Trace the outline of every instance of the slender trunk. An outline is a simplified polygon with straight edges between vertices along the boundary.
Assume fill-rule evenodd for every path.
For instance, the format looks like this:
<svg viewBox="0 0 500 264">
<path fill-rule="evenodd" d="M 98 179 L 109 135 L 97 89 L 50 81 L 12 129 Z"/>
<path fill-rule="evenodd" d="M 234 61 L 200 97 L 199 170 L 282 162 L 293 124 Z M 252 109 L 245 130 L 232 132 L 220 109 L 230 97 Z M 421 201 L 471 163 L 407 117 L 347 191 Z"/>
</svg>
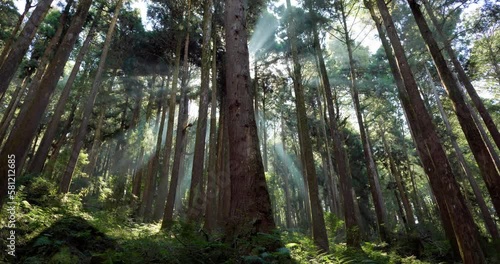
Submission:
<svg viewBox="0 0 500 264">
<path fill-rule="evenodd" d="M 179 76 L 180 62 L 182 43 L 182 39 L 180 38 L 177 43 L 175 54 L 175 66 L 173 74 L 171 88 L 170 93 L 168 114 L 167 129 L 166 135 L 163 162 L 163 173 L 160 179 L 158 189 L 158 193 L 155 205 L 154 212 L 153 220 L 157 221 L 161 219 L 163 215 L 165 208 L 165 202 L 167 197 L 168 191 L 169 179 L 168 177 L 169 173 L 173 139 L 173 133 L 175 113 L 176 103 L 176 96 Z"/>
<path fill-rule="evenodd" d="M 25 159 L 29 145 L 35 135 L 41 119 L 48 105 L 50 96 L 53 92 L 64 69 L 65 63 L 68 59 L 71 52 L 85 21 L 92 1 L 90 0 L 82 0 L 79 4 L 76 12 L 73 17 L 72 21 L 53 59 L 49 65 L 47 71 L 35 93 L 37 99 L 26 105 L 28 115 L 23 118 L 18 118 L 15 123 L 13 130 L 17 133 L 10 133 L 9 137 L 0 153 L 0 157 L 5 158 L 9 155 L 14 155 L 16 158 L 16 176 L 18 176 L 21 168 L 18 166 Z M 7 174 L 3 173 L 0 182 L 0 205 L 1 207 L 7 193 Z M 7 163 L 0 164 L 0 172 L 6 172 Z M 52 1 L 43 1 L 38 4 L 41 6 L 46 3 Z M 9 65 L 7 61 L 4 64 Z M 4 79 L 0 78 L 3 82 Z"/>
<path fill-rule="evenodd" d="M 101 56 L 99 62 L 99 64 L 96 75 L 95 75 L 90 93 L 85 105 L 80 126 L 75 138 L 68 164 L 61 180 L 59 188 L 60 193 L 68 193 L 75 166 L 87 131 L 87 127 L 98 92 L 102 82 L 102 76 L 104 72 L 107 57 L 117 21 L 120 9 L 124 0 L 118 0 L 115 8 L 113 17 L 109 26 Z"/>
<path fill-rule="evenodd" d="M 21 32 L 18 38 L 12 46 L 10 51 L 3 61 L 2 65 L 0 67 L 0 96 L 3 96 L 16 72 L 16 71 L 28 49 L 33 39 L 38 28 L 41 24 L 50 7 L 52 0 L 40 0 Z M 81 25 L 79 29 L 81 31 Z M 76 36 L 72 37 L 76 39 Z M 62 64 L 62 61 L 58 62 Z"/>
<path fill-rule="evenodd" d="M 461 127 L 463 131 L 480 170 L 482 176 L 491 197 L 494 206 L 499 216 L 500 214 L 500 175 L 496 168 L 494 160 L 485 143 L 473 118 L 470 110 L 467 106 L 459 87 L 451 71 L 448 67 L 446 62 L 437 43 L 434 38 L 422 13 L 419 6 L 415 0 L 407 0 L 416 22 L 423 38 L 432 57 L 440 78 L 447 91 L 450 98 L 453 103 L 454 109 Z"/>
<path fill-rule="evenodd" d="M 217 56 L 216 41 L 213 37 L 212 71 L 211 105 L 210 116 L 209 149 L 208 172 L 206 199 L 205 215 L 204 220 L 205 220 L 204 227 L 210 234 L 216 225 L 216 218 L 218 209 L 216 201 L 217 197 L 216 183 L 217 179 L 216 175 L 217 147 L 217 122 L 216 118 L 217 104 L 217 70 L 216 66 Z M 214 32 L 211 33 L 215 36 Z"/>
<path fill-rule="evenodd" d="M 350 37 L 349 29 L 347 23 L 347 18 L 345 12 L 344 2 L 342 0 L 340 3 L 343 32 L 348 53 L 351 84 L 351 94 L 358 123 L 363 150 L 368 179 L 370 184 L 370 188 L 375 208 L 379 232 L 382 241 L 387 241 L 387 231 L 385 227 L 385 210 L 384 201 L 380 189 L 380 184 L 378 180 L 378 173 L 373 158 L 372 152 L 368 140 L 364 123 L 359 97 L 359 93 L 357 85 L 357 76 L 352 47 L 353 41 Z M 413 219 L 410 215 L 408 219 Z"/>
<path fill-rule="evenodd" d="M 287 0 L 287 9 L 291 19 L 288 26 L 288 35 L 290 42 L 293 64 L 293 85 L 294 89 L 297 113 L 297 118 L 299 130 L 299 136 L 302 156 L 304 160 L 303 164 L 309 193 L 309 201 L 311 210 L 312 230 L 314 241 L 321 251 L 328 252 L 329 248 L 322 207 L 319 198 L 319 194 L 317 178 L 314 161 L 312 147 L 309 135 L 304 95 L 302 84 L 302 76 L 297 45 L 295 29 L 295 23 L 292 17 L 292 12 L 290 0 Z"/>
<path fill-rule="evenodd" d="M 392 45 L 403 83 L 405 89 L 399 90 L 399 95 L 408 118 L 411 129 L 415 138 L 416 145 L 424 168 L 429 178 L 432 190 L 436 196 L 439 206 L 442 219 L 446 229 L 453 230 L 457 244 L 459 245 L 461 256 L 464 263 L 484 263 L 485 259 L 481 248 L 478 239 L 479 234 L 452 172 L 444 150 L 440 142 L 431 118 L 426 110 L 418 91 L 418 87 L 411 71 L 393 21 L 385 2 L 382 0 L 376 0 L 377 5 L 385 24 L 390 41 Z M 448 225 L 449 221 L 453 224 Z"/>
<path fill-rule="evenodd" d="M 225 237 L 228 242 L 241 237 L 247 237 L 258 232 L 269 233 L 276 228 L 271 208 L 271 203 L 266 182 L 260 151 L 252 97 L 250 91 L 249 82 L 250 76 L 246 21 L 246 6 L 243 0 L 226 0 L 225 32 L 226 40 L 226 94 L 227 100 L 225 106 L 229 144 L 230 188 L 230 207 L 229 216 L 226 223 Z"/>
<path fill-rule="evenodd" d="M 188 59 L 189 31 L 186 29 L 186 34 L 184 50 L 183 69 L 181 83 L 181 99 L 179 107 L 176 140 L 173 165 L 172 166 L 172 171 L 169 189 L 164 212 L 162 225 L 161 229 L 171 229 L 173 222 L 173 215 L 174 205 L 176 198 L 181 168 L 184 159 L 187 137 L 187 131 L 189 128 L 190 124 L 188 124 L 188 109 L 189 103 L 187 95 L 188 89 L 187 85 L 188 71 Z M 189 28 L 189 20 L 191 12 L 190 1 L 188 0 L 187 28 Z"/>
<path fill-rule="evenodd" d="M 212 5 L 212 0 L 205 0 L 204 3 L 202 51 L 201 58 L 201 89 L 198 117 L 196 132 L 196 136 L 192 170 L 192 176 L 188 204 L 188 221 L 199 221 L 200 217 L 203 213 L 205 199 L 203 182 L 205 153 L 206 132 L 208 111 L 209 98 L 208 95 L 210 83 L 210 72 L 211 66 L 210 61 L 211 59 L 210 44 L 212 24 L 212 13 L 211 9 Z"/>
</svg>

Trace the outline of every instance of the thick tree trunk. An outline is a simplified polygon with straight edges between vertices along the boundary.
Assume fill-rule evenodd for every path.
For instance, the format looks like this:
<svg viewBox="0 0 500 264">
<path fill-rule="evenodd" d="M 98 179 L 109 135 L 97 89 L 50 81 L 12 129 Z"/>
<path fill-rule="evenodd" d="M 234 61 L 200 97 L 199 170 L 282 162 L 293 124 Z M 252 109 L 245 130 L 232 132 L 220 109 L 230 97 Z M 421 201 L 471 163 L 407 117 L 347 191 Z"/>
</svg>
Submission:
<svg viewBox="0 0 500 264">
<path fill-rule="evenodd" d="M 16 72 L 16 71 L 28 49 L 35 34 L 38 28 L 42 22 L 50 7 L 52 0 L 40 0 L 24 27 L 15 43 L 13 45 L 10 51 L 3 61 L 2 65 L 0 67 L 0 96 L 3 96 Z M 78 31 L 78 34 L 81 29 L 81 25 Z M 76 36 L 72 37 L 76 39 Z M 62 61 L 58 62 L 62 64 Z"/>
<path fill-rule="evenodd" d="M 8 106 L 3 114 L 2 119 L 0 123 L 0 146 L 3 145 L 4 141 L 9 130 L 10 125 L 14 117 L 16 111 L 22 98 L 25 91 L 28 84 L 28 78 L 30 77 L 26 76 L 21 84 L 17 88 L 12 95 Z"/>
<path fill-rule="evenodd" d="M 226 106 L 229 147 L 230 185 L 230 209 L 225 232 L 227 242 L 240 237 L 246 237 L 257 232 L 269 233 L 276 228 L 272 213 L 270 199 L 266 183 L 259 145 L 252 97 L 250 93 L 249 81 L 250 77 L 246 21 L 246 5 L 243 0 L 225 0 L 226 12 L 225 20 L 226 52 L 226 92 L 227 102 Z"/>
<path fill-rule="evenodd" d="M 376 2 L 386 27 L 388 35 L 394 51 L 401 76 L 405 87 L 399 91 L 400 98 L 408 118 L 411 129 L 415 138 L 416 145 L 424 168 L 429 178 L 433 193 L 436 195 L 445 229 L 453 230 L 464 263 L 484 263 L 485 259 L 481 248 L 478 239 L 479 234 L 452 172 L 444 150 L 440 142 L 434 126 L 430 117 L 426 110 L 418 91 L 418 87 L 408 64 L 405 53 L 398 35 L 393 21 L 385 2 L 382 0 L 377 0 Z M 447 224 L 452 222 L 451 226 Z"/>
<path fill-rule="evenodd" d="M 324 252 L 328 252 L 329 248 L 322 207 L 319 198 L 318 184 L 312 148 L 309 133 L 305 103 L 304 94 L 302 86 L 302 76 L 297 45 L 295 29 L 295 23 L 292 16 L 293 12 L 291 7 L 290 0 L 287 0 L 287 8 L 290 20 L 288 26 L 288 37 L 290 42 L 293 64 L 293 85 L 294 89 L 297 113 L 297 119 L 299 130 L 299 138 L 301 149 L 301 153 L 304 162 L 302 165 L 304 169 L 309 195 L 309 200 L 307 201 L 310 205 L 311 213 L 313 239 L 318 248 Z"/>
<path fill-rule="evenodd" d="M 82 62 L 90 46 L 91 41 L 93 38 L 97 24 L 97 22 L 92 24 L 92 26 L 76 58 L 75 63 L 66 83 L 61 94 L 51 119 L 48 125 L 40 145 L 30 165 L 27 169 L 27 173 L 40 173 L 42 170 L 56 132 L 57 124 L 59 123 L 64 112 L 65 106 L 70 94 L 71 89 L 79 71 Z"/>
<path fill-rule="evenodd" d="M 427 23 L 421 11 L 419 6 L 415 0 L 407 0 L 421 34 L 432 57 L 440 78 L 447 91 L 449 96 L 453 103 L 454 110 L 473 154 L 478 164 L 482 176 L 485 182 L 493 203 L 498 215 L 500 215 L 500 175 L 496 168 L 495 163 L 480 133 L 468 107 L 460 91 L 460 88 L 457 83 L 443 56 L 439 47 L 433 36 Z"/>
<path fill-rule="evenodd" d="M 204 0 L 203 29 L 202 51 L 201 58 L 201 90 L 199 107 L 194 154 L 193 160 L 191 186 L 190 187 L 188 205 L 188 221 L 197 221 L 203 213 L 205 199 L 203 181 L 205 153 L 206 132 L 209 100 L 208 95 L 210 83 L 210 70 L 211 66 L 210 62 L 211 58 L 210 45 L 212 22 L 212 13 L 211 9 L 212 5 L 212 0 Z"/>
<path fill-rule="evenodd" d="M 115 8 L 113 17 L 109 26 L 105 41 L 100 58 L 97 72 L 94 78 L 91 90 L 85 105 L 79 130 L 76 135 L 68 164 L 61 180 L 59 187 L 59 193 L 68 193 L 75 166 L 85 137 L 87 132 L 87 127 L 98 92 L 102 82 L 102 76 L 105 69 L 105 65 L 117 21 L 118 20 L 119 12 L 124 0 L 118 0 Z"/>
<path fill-rule="evenodd" d="M 0 157 L 6 159 L 8 155 L 15 155 L 16 159 L 16 168 L 17 166 L 16 176 L 18 176 L 21 168 L 18 166 L 24 160 L 31 142 L 35 135 L 41 119 L 48 105 L 50 96 L 53 92 L 64 69 L 65 63 L 68 59 L 71 52 L 85 21 L 92 1 L 90 0 L 82 0 L 79 4 L 77 10 L 67 31 L 53 59 L 49 65 L 47 70 L 38 88 L 35 93 L 37 99 L 26 105 L 28 115 L 23 118 L 17 119 L 13 128 L 14 133 L 10 133 L 9 137 L 0 153 Z M 2 174 L 0 181 L 0 207 L 3 203 L 4 199 L 7 194 L 7 163 L 2 163 L 0 167 Z M 44 4 L 52 1 L 42 1 L 40 5 Z M 9 65 L 7 61 L 4 64 Z M 3 82 L 4 79 L 0 78 Z"/>
</svg>

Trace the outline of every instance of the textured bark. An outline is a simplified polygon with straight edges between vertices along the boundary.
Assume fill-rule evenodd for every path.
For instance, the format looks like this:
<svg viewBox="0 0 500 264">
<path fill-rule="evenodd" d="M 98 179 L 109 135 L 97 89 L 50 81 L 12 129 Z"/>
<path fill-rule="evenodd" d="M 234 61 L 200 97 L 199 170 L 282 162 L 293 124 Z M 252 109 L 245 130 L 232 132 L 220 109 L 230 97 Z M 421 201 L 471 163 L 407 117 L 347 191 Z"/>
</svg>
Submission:
<svg viewBox="0 0 500 264">
<path fill-rule="evenodd" d="M 75 166 L 85 137 L 87 132 L 87 127 L 98 92 L 101 86 L 103 73 L 104 73 L 106 60 L 114 33 L 115 28 L 119 14 L 120 9 L 123 3 L 123 0 L 118 0 L 115 7 L 114 14 L 107 32 L 105 41 L 100 58 L 97 72 L 94 78 L 91 90 L 84 107 L 82 118 L 79 129 L 75 137 L 69 161 L 60 183 L 59 188 L 59 193 L 68 193 Z"/>
<path fill-rule="evenodd" d="M 415 0 L 407 0 L 421 34 L 432 57 L 440 78 L 451 100 L 460 125 L 464 133 L 468 143 L 477 163 L 484 181 L 491 197 L 494 206 L 498 214 L 500 214 L 500 175 L 496 167 L 493 157 L 487 147 L 473 118 L 470 110 L 466 104 L 465 99 L 460 91 L 460 88 L 446 62 L 436 41 L 433 36 L 427 23 L 421 11 L 419 6 Z"/>
<path fill-rule="evenodd" d="M 60 121 L 63 114 L 66 103 L 68 99 L 75 80 L 80 69 L 81 64 L 90 46 L 91 41 L 95 33 L 97 22 L 94 22 L 76 58 L 75 63 L 66 83 L 60 96 L 53 114 L 45 132 L 44 136 L 38 149 L 30 165 L 27 169 L 27 173 L 40 173 L 42 170 L 56 132 L 57 125 Z"/>
<path fill-rule="evenodd" d="M 82 0 L 79 4 L 77 10 L 67 31 L 59 46 L 54 58 L 49 65 L 47 71 L 35 93 L 37 99 L 25 106 L 28 114 L 23 118 L 18 118 L 12 130 L 16 133 L 11 133 L 2 150 L 0 153 L 0 157 L 4 158 L 12 154 L 16 156 L 16 176 L 18 176 L 21 168 L 18 166 L 25 157 L 30 144 L 37 131 L 41 119 L 48 105 L 50 96 L 53 92 L 64 69 L 65 63 L 68 59 L 71 52 L 85 21 L 92 1 L 90 0 Z M 2 173 L 0 181 L 0 207 L 7 193 L 7 173 Z M 0 172 L 6 172 L 7 163 L 0 164 Z M 48 2 L 44 0 L 42 3 Z"/>
<path fill-rule="evenodd" d="M 404 84 L 404 90 L 400 90 L 399 94 L 408 119 L 423 166 L 429 178 L 432 190 L 436 197 L 439 207 L 441 216 L 446 230 L 453 230 L 456 241 L 460 249 L 461 256 L 464 263 L 484 263 L 485 259 L 478 240 L 478 231 L 474 223 L 451 169 L 444 150 L 440 142 L 434 126 L 430 117 L 420 97 L 417 85 L 407 61 L 405 53 L 388 9 L 383 0 L 376 0 L 377 5 L 385 24 L 390 41 L 393 48 L 397 63 L 399 67 L 400 74 Z"/>
<path fill-rule="evenodd" d="M 452 130 L 451 124 L 449 123 L 447 114 L 445 112 L 442 104 L 431 76 L 426 66 L 425 67 L 429 80 L 434 97 L 440 113 L 446 128 L 447 134 L 451 141 L 454 150 L 458 160 L 463 170 L 465 176 L 471 185 L 473 191 L 475 196 L 483 218 L 486 228 L 490 234 L 495 240 L 500 238 L 498 230 L 495 223 L 492 218 L 484 199 L 481 191 L 478 186 L 470 168 L 467 163 L 463 154 L 456 140 Z"/>
<path fill-rule="evenodd" d="M 447 37 L 443 34 L 442 29 L 439 25 L 440 25 L 428 0 L 423 0 L 422 2 L 438 34 L 439 35 L 444 46 L 444 49 L 448 55 L 453 65 L 454 69 L 457 73 L 460 81 L 465 87 L 468 93 L 471 98 L 474 105 L 480 114 L 497 147 L 500 149 L 500 133 L 492 118 L 475 89 L 458 59 Z M 500 72 L 498 64 L 494 63 L 493 65 L 495 66 L 498 72 Z"/>
<path fill-rule="evenodd" d="M 210 121 L 209 144 L 208 176 L 207 183 L 206 202 L 204 222 L 204 228 L 210 234 L 215 227 L 217 212 L 219 208 L 217 208 L 217 179 L 216 175 L 217 147 L 217 122 L 216 118 L 217 104 L 217 63 L 216 65 L 217 57 L 217 51 L 215 38 L 213 38 L 212 71 L 211 107 Z M 211 33 L 215 36 L 214 32 Z"/>
<path fill-rule="evenodd" d="M 276 228 L 271 209 L 271 202 L 267 188 L 259 146 L 255 116 L 250 88 L 249 56 L 247 43 L 246 15 L 245 4 L 243 0 L 225 0 L 226 9 L 225 22 L 226 56 L 226 89 L 227 104 L 224 105 L 226 113 L 229 144 L 230 190 L 230 208 L 225 231 L 226 241 L 233 241 L 239 237 L 246 237 L 256 232 L 269 233 Z"/>
<path fill-rule="evenodd" d="M 318 184 L 312 148 L 309 133 L 303 88 L 302 85 L 302 76 L 297 45 L 297 37 L 295 31 L 295 22 L 292 15 L 290 0 L 287 0 L 287 8 L 290 20 L 288 24 L 288 29 L 287 31 L 291 49 L 293 64 L 293 84 L 295 96 L 295 100 L 297 115 L 297 119 L 299 130 L 299 138 L 301 149 L 301 153 L 303 157 L 303 166 L 305 173 L 306 180 L 309 193 L 309 200 L 307 201 L 310 205 L 311 213 L 313 239 L 318 248 L 324 252 L 328 252 L 329 248 L 324 219 L 323 212 L 319 196 Z"/>
<path fill-rule="evenodd" d="M 208 110 L 209 99 L 208 95 L 210 83 L 210 72 L 211 66 L 210 62 L 211 58 L 210 45 L 212 22 L 212 13 L 211 9 L 212 5 L 212 0 L 204 0 L 203 26 L 202 24 L 203 32 L 201 62 L 201 89 L 198 117 L 196 129 L 196 136 L 193 161 L 191 185 L 190 187 L 188 205 L 188 220 L 193 221 L 199 221 L 200 217 L 203 213 L 205 199 L 203 181 L 204 170 L 206 134 Z"/>
<path fill-rule="evenodd" d="M 155 204 L 153 220 L 157 221 L 161 219 L 163 215 L 165 207 L 165 203 L 167 196 L 168 192 L 170 164 L 171 154 L 172 150 L 174 122 L 176 105 L 176 95 L 179 76 L 180 62 L 182 43 L 181 38 L 177 43 L 175 57 L 175 68 L 173 74 L 171 87 L 169 101 L 167 128 L 164 151 L 163 162 L 163 168 L 161 177 L 159 183 L 158 189 L 158 193 Z"/>
<path fill-rule="evenodd" d="M 33 39 L 38 28 L 45 17 L 53 0 L 42 0 L 37 3 L 37 5 L 21 32 L 18 38 L 12 46 L 10 51 L 3 61 L 2 65 L 0 67 L 0 95 L 3 95 L 7 89 L 16 71 L 28 49 Z"/>
</svg>

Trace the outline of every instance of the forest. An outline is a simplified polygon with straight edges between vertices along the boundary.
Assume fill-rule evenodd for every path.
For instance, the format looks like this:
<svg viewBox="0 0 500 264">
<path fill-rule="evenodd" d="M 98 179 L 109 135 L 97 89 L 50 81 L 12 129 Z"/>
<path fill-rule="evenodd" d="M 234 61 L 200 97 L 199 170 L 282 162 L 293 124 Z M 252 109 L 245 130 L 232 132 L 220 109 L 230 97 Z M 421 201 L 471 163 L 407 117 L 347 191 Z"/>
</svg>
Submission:
<svg viewBox="0 0 500 264">
<path fill-rule="evenodd" d="M 500 1 L 494 0 L 144 0 L 0 0 L 0 263 L 258 263 L 462 263 L 467 264 L 500 263 L 500 62 Z"/>
</svg>

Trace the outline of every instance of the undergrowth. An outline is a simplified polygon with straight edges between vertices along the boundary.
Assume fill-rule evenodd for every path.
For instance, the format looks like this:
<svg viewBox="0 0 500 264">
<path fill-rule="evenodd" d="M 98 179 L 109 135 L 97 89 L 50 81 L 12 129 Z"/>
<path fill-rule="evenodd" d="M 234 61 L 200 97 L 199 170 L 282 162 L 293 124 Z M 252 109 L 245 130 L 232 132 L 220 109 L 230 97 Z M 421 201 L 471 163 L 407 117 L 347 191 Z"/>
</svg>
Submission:
<svg viewBox="0 0 500 264">
<path fill-rule="evenodd" d="M 283 230 L 270 234 L 256 234 L 251 239 L 238 241 L 239 250 L 232 245 L 224 243 L 222 234 L 209 235 L 201 230 L 182 222 L 176 221 L 169 232 L 161 231 L 159 223 L 144 224 L 135 222 L 130 216 L 132 211 L 125 206 L 98 210 L 82 206 L 83 194 L 69 194 L 62 196 L 53 191 L 57 187 L 41 178 L 35 178 L 29 186 L 20 186 L 16 201 L 17 205 L 16 220 L 16 251 L 18 255 L 16 259 L 10 258 L 3 250 L 0 254 L 0 262 L 13 263 L 184 263 L 319 263 L 361 263 L 406 264 L 439 263 L 438 259 L 433 259 L 431 255 L 423 257 L 430 262 L 420 260 L 408 253 L 403 241 L 390 247 L 386 244 L 364 243 L 361 250 L 350 249 L 342 243 L 337 243 L 335 237 L 342 225 L 340 221 L 332 218 L 329 222 L 329 232 L 333 233 L 329 252 L 320 252 L 310 237 L 298 232 Z M 425 251 L 443 255 L 448 248 L 444 245 L 433 249 L 441 252 Z M 0 244 L 5 244 L 7 228 L 1 228 Z M 2 210 L 0 225 L 5 227 L 6 211 Z M 277 243 L 283 247 L 270 250 L 266 245 Z"/>
</svg>

